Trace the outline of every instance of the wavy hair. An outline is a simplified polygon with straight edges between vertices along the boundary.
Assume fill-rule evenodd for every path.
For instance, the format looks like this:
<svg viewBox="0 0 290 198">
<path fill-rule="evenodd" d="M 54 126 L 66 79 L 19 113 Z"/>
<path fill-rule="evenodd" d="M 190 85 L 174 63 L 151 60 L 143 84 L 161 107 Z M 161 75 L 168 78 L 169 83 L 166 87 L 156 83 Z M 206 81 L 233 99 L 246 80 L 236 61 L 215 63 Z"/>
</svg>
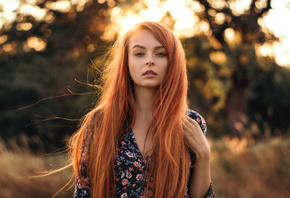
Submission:
<svg viewBox="0 0 290 198">
<path fill-rule="evenodd" d="M 135 111 L 134 90 L 133 82 L 130 76 L 128 66 L 128 43 L 131 36 L 141 29 L 149 30 L 165 48 L 168 56 L 168 68 L 164 79 L 159 87 L 153 100 L 152 107 L 153 115 L 151 123 L 147 133 L 152 133 L 151 163 L 149 168 L 147 163 L 148 172 L 146 192 L 147 196 L 160 197 L 183 197 L 185 193 L 189 177 L 189 170 L 190 158 L 188 146 L 185 141 L 182 126 L 182 120 L 186 113 L 187 105 L 186 101 L 188 84 L 186 70 L 186 61 L 184 51 L 181 43 L 169 29 L 155 22 L 143 22 L 136 25 L 127 32 L 122 38 L 117 41 L 112 48 L 111 55 L 112 58 L 104 71 L 102 78 L 104 86 L 101 91 L 100 98 L 95 108 L 88 113 L 82 121 L 79 129 L 71 139 L 70 144 L 70 148 L 72 153 L 71 158 L 76 176 L 81 175 L 79 168 L 82 147 L 86 147 L 86 155 L 89 159 L 87 169 L 89 177 L 91 181 L 92 198 L 113 197 L 115 192 L 114 185 L 114 161 L 117 154 L 118 139 L 134 125 L 135 119 Z M 88 143 L 84 146 L 84 135 L 88 133 Z"/>
</svg>

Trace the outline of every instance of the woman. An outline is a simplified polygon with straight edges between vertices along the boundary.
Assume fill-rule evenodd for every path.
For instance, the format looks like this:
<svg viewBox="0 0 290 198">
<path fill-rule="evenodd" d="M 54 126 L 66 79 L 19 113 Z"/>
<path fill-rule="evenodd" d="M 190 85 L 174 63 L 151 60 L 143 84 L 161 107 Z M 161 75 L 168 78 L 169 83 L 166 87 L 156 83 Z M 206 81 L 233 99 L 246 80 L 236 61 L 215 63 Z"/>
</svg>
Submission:
<svg viewBox="0 0 290 198">
<path fill-rule="evenodd" d="M 213 197 L 210 174 L 210 149 L 205 137 L 206 127 L 205 122 L 201 116 L 193 111 L 188 111 L 186 102 L 187 90 L 186 62 L 183 48 L 179 41 L 170 30 L 155 22 L 144 22 L 136 25 L 121 39 L 113 46 L 112 60 L 105 71 L 103 88 L 98 106 L 86 115 L 79 130 L 73 137 L 71 141 L 72 159 L 77 180 L 76 184 L 75 197 L 92 197 L 96 198 L 105 197 L 153 197 L 157 198 L 182 197 Z"/>
</svg>

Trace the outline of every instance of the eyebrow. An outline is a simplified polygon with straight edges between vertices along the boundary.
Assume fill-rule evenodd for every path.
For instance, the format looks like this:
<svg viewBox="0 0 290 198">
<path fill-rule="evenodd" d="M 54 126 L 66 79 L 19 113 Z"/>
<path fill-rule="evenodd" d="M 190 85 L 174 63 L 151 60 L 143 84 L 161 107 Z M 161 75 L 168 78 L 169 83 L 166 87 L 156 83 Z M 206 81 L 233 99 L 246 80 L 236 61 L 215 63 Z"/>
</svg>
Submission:
<svg viewBox="0 0 290 198">
<path fill-rule="evenodd" d="M 132 49 L 137 48 L 146 49 L 144 46 L 140 45 L 134 45 L 132 48 Z M 153 49 L 164 49 L 164 46 L 157 46 Z"/>
</svg>

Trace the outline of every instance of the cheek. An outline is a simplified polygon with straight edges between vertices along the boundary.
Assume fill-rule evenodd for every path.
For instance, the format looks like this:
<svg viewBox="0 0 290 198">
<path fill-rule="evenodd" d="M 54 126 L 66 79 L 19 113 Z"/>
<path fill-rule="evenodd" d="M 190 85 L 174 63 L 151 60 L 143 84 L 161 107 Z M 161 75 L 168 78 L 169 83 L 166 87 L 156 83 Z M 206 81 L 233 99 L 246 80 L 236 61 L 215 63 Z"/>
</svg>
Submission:
<svg viewBox="0 0 290 198">
<path fill-rule="evenodd" d="M 135 64 L 134 59 L 133 61 L 130 57 L 128 60 L 128 67 L 129 73 L 132 79 L 134 80 L 134 76 L 136 76 L 134 74 L 136 73 L 136 69 L 137 69 Z"/>
<path fill-rule="evenodd" d="M 168 61 L 165 61 L 163 64 L 162 70 L 163 80 L 166 73 L 167 73 L 168 67 Z"/>
</svg>

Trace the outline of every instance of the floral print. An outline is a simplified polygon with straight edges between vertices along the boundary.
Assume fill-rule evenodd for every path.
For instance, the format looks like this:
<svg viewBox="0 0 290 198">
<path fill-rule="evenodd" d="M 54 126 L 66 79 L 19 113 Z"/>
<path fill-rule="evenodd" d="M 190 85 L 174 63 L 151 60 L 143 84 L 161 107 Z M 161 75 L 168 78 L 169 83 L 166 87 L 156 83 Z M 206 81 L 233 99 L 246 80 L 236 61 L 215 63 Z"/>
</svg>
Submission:
<svg viewBox="0 0 290 198">
<path fill-rule="evenodd" d="M 118 143 L 118 155 L 116 156 L 114 168 L 115 172 L 115 193 L 114 198 L 128 198 L 135 197 L 142 198 L 149 197 L 153 195 L 152 191 L 148 190 L 146 195 L 145 195 L 147 179 L 146 178 L 146 170 L 145 161 L 138 147 L 132 130 L 121 137 Z M 82 156 L 80 164 L 80 168 L 82 177 L 77 179 L 75 190 L 75 198 L 90 198 L 91 196 L 89 189 L 90 185 L 90 181 L 86 171 L 87 164 L 86 154 L 87 152 L 85 146 L 82 149 Z M 191 110 L 186 111 L 190 117 L 198 122 L 204 134 L 206 134 L 207 129 L 205 120 L 199 114 Z M 211 198 L 215 196 L 213 190 L 211 183 L 207 196 L 207 198 Z M 194 154 L 190 149 L 191 157 L 190 167 L 193 163 L 194 165 L 195 158 Z M 184 198 L 189 198 L 188 188 L 187 186 Z M 150 167 L 150 159 L 148 156 L 146 159 Z M 84 145 L 87 145 L 87 133 L 86 135 Z M 194 170 L 191 166 L 189 175 Z"/>
<path fill-rule="evenodd" d="M 81 157 L 80 161 L 79 168 L 81 174 L 81 178 L 77 177 L 77 178 L 74 195 L 75 198 L 90 198 L 91 196 L 90 189 L 89 191 L 90 184 L 90 180 L 88 175 L 87 174 L 87 167 L 88 155 L 86 155 L 88 151 L 87 150 L 87 144 L 88 138 L 87 140 L 88 132 L 86 131 L 82 148 Z"/>
<path fill-rule="evenodd" d="M 122 196 L 135 197 L 139 197 L 145 193 L 145 187 L 143 181 L 144 174 L 145 170 L 145 163 L 136 143 L 133 132 L 131 131 L 123 136 L 120 140 L 118 146 L 118 154 L 116 159 L 114 169 L 115 167 L 115 198 Z"/>
</svg>

